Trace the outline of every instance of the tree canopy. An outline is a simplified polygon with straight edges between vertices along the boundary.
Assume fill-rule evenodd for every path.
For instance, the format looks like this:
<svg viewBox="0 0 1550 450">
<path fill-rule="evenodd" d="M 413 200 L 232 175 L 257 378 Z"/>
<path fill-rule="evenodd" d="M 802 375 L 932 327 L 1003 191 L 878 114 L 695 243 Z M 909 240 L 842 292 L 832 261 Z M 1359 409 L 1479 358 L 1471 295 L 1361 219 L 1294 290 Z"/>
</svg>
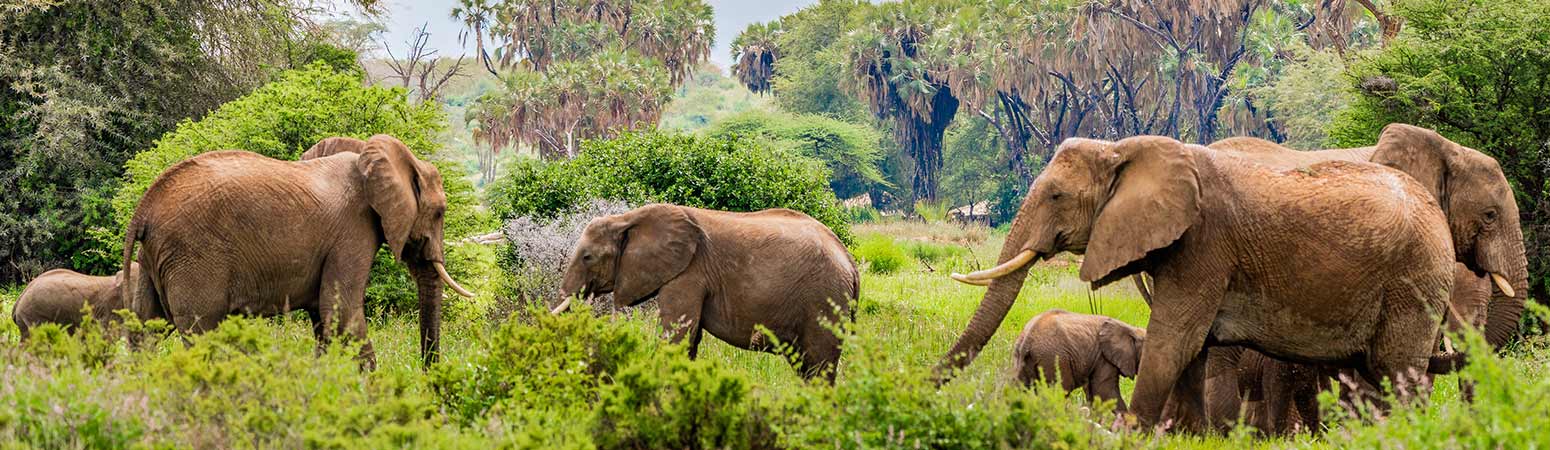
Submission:
<svg viewBox="0 0 1550 450">
<path fill-rule="evenodd" d="M 500 148 L 518 143 L 534 146 L 548 158 L 575 157 L 582 139 L 611 136 L 613 132 L 654 124 L 672 93 L 708 57 L 714 33 L 711 8 L 701 0 L 608 1 L 586 0 L 547 1 L 511 0 L 488 5 L 486 10 L 494 15 L 487 32 L 500 44 L 496 52 L 503 69 L 504 88 L 480 98 L 473 117 L 481 134 L 477 141 Z M 473 33 L 482 37 L 483 24 L 471 12 L 460 12 Z"/>
<path fill-rule="evenodd" d="M 9 3 L 0 7 L 0 190 L 8 193 L 0 201 L 0 259 L 9 262 L 0 268 L 0 281 L 16 281 L 50 267 L 69 266 L 91 272 L 110 272 L 117 264 L 99 264 L 88 253 L 88 228 L 106 225 L 107 201 L 116 183 L 121 164 L 185 118 L 194 118 L 270 79 L 276 71 L 321 59 L 337 65 L 354 65 L 354 53 L 328 45 L 307 19 L 311 3 L 292 0 L 194 1 L 190 0 L 85 1 Z"/>
</svg>

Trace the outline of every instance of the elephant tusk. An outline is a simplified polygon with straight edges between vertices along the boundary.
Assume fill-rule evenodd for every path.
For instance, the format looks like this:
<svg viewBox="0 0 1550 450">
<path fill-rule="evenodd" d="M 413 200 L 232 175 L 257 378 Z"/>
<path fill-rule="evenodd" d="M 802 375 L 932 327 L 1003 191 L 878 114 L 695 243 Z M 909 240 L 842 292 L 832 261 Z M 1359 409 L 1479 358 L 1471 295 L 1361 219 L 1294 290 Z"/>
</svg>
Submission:
<svg viewBox="0 0 1550 450">
<path fill-rule="evenodd" d="M 575 296 L 568 296 L 565 300 L 551 311 L 551 315 L 556 315 L 562 313 L 567 310 Z"/>
<path fill-rule="evenodd" d="M 1505 277 L 1496 273 L 1490 273 L 1490 276 L 1500 290 L 1508 297 L 1516 297 L 1515 291 Z"/>
<path fill-rule="evenodd" d="M 955 280 L 967 284 L 977 286 L 988 286 L 991 282 L 988 280 L 972 279 L 965 275 L 957 273 L 952 273 L 950 277 Z"/>
<path fill-rule="evenodd" d="M 952 274 L 953 279 L 970 284 L 976 284 L 969 281 L 989 281 L 1006 275 L 1022 267 L 1032 261 L 1036 256 L 1035 252 L 1031 250 L 1024 250 L 1011 259 L 995 267 L 988 269 L 967 274 Z"/>
<path fill-rule="evenodd" d="M 1455 348 L 1450 338 L 1446 334 L 1443 338 L 1443 345 L 1445 354 L 1451 354 L 1455 352 Z"/>
<path fill-rule="evenodd" d="M 438 262 L 433 264 L 439 275 L 443 283 L 461 296 L 471 298 L 476 296 L 462 287 L 452 279 L 445 269 L 443 264 Z"/>
</svg>

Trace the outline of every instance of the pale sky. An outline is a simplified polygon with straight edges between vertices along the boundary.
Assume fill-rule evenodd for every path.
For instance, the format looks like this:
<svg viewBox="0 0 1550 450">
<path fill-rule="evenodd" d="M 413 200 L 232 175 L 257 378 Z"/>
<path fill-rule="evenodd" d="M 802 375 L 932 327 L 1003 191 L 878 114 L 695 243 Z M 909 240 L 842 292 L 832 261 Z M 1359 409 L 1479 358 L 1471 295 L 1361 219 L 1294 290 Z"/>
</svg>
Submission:
<svg viewBox="0 0 1550 450">
<path fill-rule="evenodd" d="M 385 0 L 386 12 L 384 19 L 388 29 L 385 39 L 397 51 L 408 46 L 405 42 L 412 37 L 412 30 L 422 24 L 427 24 L 430 35 L 429 47 L 438 49 L 441 55 L 456 56 L 460 51 L 472 54 L 474 43 L 470 38 L 465 46 L 459 43 L 458 35 L 463 29 L 461 23 L 450 18 L 449 13 L 458 2 L 454 0 Z M 730 43 L 749 23 L 766 21 L 794 12 L 807 5 L 814 4 L 818 0 L 705 0 L 715 11 L 716 38 L 710 61 L 724 68 L 731 64 Z"/>
</svg>

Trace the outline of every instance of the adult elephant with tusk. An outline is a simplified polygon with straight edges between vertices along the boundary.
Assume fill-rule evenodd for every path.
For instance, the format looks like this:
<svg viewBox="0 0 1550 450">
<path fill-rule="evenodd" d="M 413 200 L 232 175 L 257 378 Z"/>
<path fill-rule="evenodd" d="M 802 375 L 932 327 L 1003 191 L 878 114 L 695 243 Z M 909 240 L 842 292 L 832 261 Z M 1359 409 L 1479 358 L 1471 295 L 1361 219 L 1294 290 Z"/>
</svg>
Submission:
<svg viewBox="0 0 1550 450">
<path fill-rule="evenodd" d="M 1207 346 L 1240 344 L 1281 359 L 1354 367 L 1376 384 L 1386 377 L 1405 387 L 1408 375 L 1426 370 L 1453 279 L 1453 251 L 1446 220 L 1429 191 L 1404 173 L 1378 165 L 1335 161 L 1282 171 L 1246 159 L 1162 137 L 1144 136 L 1115 142 L 1075 139 L 1065 141 L 1042 174 L 1035 180 L 1012 225 L 996 267 L 954 278 L 989 283 L 988 291 L 963 334 L 936 369 L 942 379 L 972 360 L 1003 321 L 1033 262 L 1063 252 L 1085 254 L 1079 277 L 1097 287 L 1143 271 L 1153 276 L 1152 309 L 1131 408 L 1142 424 L 1157 425 L 1170 396 L 1178 409 L 1178 426 L 1199 431 L 1204 427 L 1203 388 Z M 1402 389 L 1400 397 L 1408 401 L 1416 393 Z"/>
<path fill-rule="evenodd" d="M 1211 144 L 1212 149 L 1235 154 L 1274 167 L 1290 169 L 1332 160 L 1361 161 L 1384 165 L 1404 172 L 1419 181 L 1436 198 L 1449 222 L 1456 260 L 1481 277 L 1489 277 L 1495 287 L 1484 312 L 1486 323 L 1482 331 L 1493 347 L 1499 348 L 1509 342 L 1517 331 L 1528 292 L 1528 269 L 1518 208 L 1512 188 L 1496 160 L 1481 152 L 1454 142 L 1430 129 L 1396 123 L 1384 127 L 1374 147 L 1312 151 L 1297 151 L 1262 139 L 1243 137 L 1225 139 Z"/>
<path fill-rule="evenodd" d="M 563 275 L 561 292 L 568 297 L 551 312 L 563 313 L 575 297 L 611 293 L 618 306 L 634 306 L 656 297 L 661 321 L 675 343 L 687 340 L 689 356 L 695 358 L 701 334 L 706 331 L 733 346 L 756 351 L 781 352 L 783 344 L 796 352 L 794 361 L 804 378 L 823 377 L 833 382 L 841 350 L 841 338 L 830 328 L 854 319 L 854 301 L 859 296 L 859 274 L 847 249 L 832 231 L 806 214 L 782 208 L 749 213 L 727 212 L 656 203 L 617 215 L 597 218 L 586 226 Z"/>
<path fill-rule="evenodd" d="M 367 335 L 364 295 L 374 256 L 383 243 L 407 266 L 419 289 L 422 362 L 428 366 L 438 358 L 443 284 L 463 296 L 473 296 L 450 278 L 443 264 L 443 219 L 447 204 L 440 174 L 434 166 L 415 157 L 404 143 L 391 136 L 377 135 L 366 141 L 344 138 L 328 138 L 307 152 L 303 161 L 287 162 L 243 151 L 222 151 L 203 154 L 178 163 L 161 174 L 142 197 L 126 230 L 123 260 L 127 268 L 139 241 L 139 272 L 125 271 L 124 294 L 138 316 L 167 318 L 181 331 L 198 333 L 212 329 L 229 314 L 274 315 L 294 310 L 307 310 L 320 346 L 340 335 L 360 340 L 363 365 L 374 367 L 375 357 Z M 154 288 L 135 290 L 136 284 Z"/>
</svg>

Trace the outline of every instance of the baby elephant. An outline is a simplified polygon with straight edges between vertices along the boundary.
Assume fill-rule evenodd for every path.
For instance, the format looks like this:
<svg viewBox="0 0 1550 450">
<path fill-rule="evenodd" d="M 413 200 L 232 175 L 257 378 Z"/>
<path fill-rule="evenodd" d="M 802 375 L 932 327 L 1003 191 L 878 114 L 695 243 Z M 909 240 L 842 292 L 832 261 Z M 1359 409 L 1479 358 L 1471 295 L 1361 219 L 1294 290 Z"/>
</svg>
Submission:
<svg viewBox="0 0 1550 450">
<path fill-rule="evenodd" d="M 1146 331 L 1105 316 L 1082 314 L 1056 309 L 1042 313 L 1030 320 L 1014 344 L 1014 370 L 1018 380 L 1026 385 L 1038 380 L 1049 382 L 1058 377 L 1061 387 L 1068 392 L 1082 387 L 1090 403 L 1094 397 L 1115 402 L 1117 411 L 1125 411 L 1126 405 L 1120 394 L 1119 377 L 1134 377 L 1137 371 L 1140 352 L 1145 340 Z"/>
<path fill-rule="evenodd" d="M 55 323 L 67 327 L 79 326 L 83 318 L 82 309 L 88 302 L 91 306 L 93 318 L 99 322 L 116 319 L 115 310 L 127 308 L 119 292 L 122 271 L 110 276 L 94 276 L 81 274 L 67 269 L 54 269 L 42 274 L 27 285 L 13 309 L 13 319 L 19 328 L 23 339 L 29 335 L 29 329 L 45 323 Z"/>
</svg>

